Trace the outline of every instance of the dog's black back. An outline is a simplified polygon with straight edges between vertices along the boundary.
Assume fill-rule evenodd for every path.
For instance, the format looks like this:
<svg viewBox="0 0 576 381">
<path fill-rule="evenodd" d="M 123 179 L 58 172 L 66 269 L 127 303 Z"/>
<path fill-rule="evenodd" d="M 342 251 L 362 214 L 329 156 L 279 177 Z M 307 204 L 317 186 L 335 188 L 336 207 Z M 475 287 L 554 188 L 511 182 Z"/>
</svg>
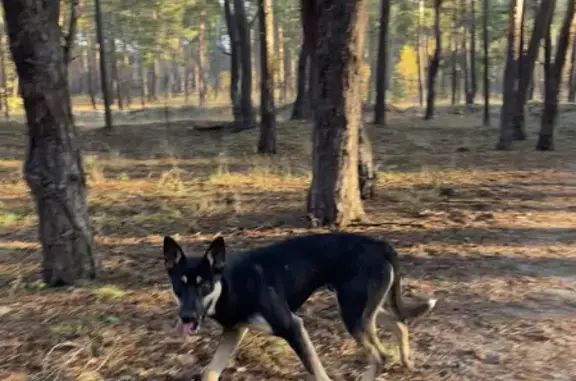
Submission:
<svg viewBox="0 0 576 381">
<path fill-rule="evenodd" d="M 358 287 L 364 287 L 373 278 L 379 279 L 390 274 L 390 266 L 397 273 L 397 255 L 393 248 L 385 242 L 365 236 L 348 233 L 331 233 L 327 234 L 316 234 L 294 237 L 268 246 L 255 249 L 237 256 L 228 262 L 222 275 L 222 293 L 216 306 L 214 318 L 226 327 L 246 320 L 255 314 L 260 314 L 263 307 L 256 296 L 263 290 L 273 289 L 278 303 L 286 303 L 291 311 L 296 311 L 319 287 L 326 286 L 337 291 L 346 282 L 359 282 Z M 357 275 L 362 275 L 364 279 L 360 279 Z M 354 288 L 353 283 L 347 286 Z M 273 309 L 279 306 L 268 306 Z"/>
</svg>

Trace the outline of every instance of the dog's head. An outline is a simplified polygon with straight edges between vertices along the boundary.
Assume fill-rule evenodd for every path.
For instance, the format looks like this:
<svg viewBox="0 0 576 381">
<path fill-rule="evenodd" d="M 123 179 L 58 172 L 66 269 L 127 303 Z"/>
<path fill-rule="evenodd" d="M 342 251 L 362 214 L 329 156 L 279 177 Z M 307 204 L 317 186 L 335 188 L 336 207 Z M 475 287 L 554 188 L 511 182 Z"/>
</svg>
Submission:
<svg viewBox="0 0 576 381">
<path fill-rule="evenodd" d="M 213 240 L 201 258 L 187 257 L 182 249 L 175 240 L 166 235 L 163 245 L 163 254 L 173 293 L 179 305 L 179 319 L 178 330 L 181 335 L 190 335 L 198 331 L 204 318 L 214 314 L 216 305 L 222 291 L 222 286 L 220 281 L 225 259 L 225 245 L 223 237 L 218 237 Z"/>
</svg>

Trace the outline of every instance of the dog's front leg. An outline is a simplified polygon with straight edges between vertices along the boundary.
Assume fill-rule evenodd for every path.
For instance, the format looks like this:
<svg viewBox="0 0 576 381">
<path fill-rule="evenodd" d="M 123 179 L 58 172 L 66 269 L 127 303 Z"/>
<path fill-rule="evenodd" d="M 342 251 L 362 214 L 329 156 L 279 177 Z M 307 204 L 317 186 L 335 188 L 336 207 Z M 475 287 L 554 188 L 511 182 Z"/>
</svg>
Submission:
<svg viewBox="0 0 576 381">
<path fill-rule="evenodd" d="M 284 333 L 284 337 L 298 356 L 309 373 L 311 374 L 314 381 L 331 381 L 324 368 L 320 360 L 300 317 L 292 313 L 292 324 L 290 324 L 290 329 Z"/>
<path fill-rule="evenodd" d="M 224 329 L 221 339 L 214 355 L 211 361 L 203 372 L 202 381 L 218 381 L 221 373 L 225 368 L 229 360 L 232 356 L 236 348 L 247 331 L 247 328 L 243 327 L 242 328 L 232 329 Z"/>
</svg>

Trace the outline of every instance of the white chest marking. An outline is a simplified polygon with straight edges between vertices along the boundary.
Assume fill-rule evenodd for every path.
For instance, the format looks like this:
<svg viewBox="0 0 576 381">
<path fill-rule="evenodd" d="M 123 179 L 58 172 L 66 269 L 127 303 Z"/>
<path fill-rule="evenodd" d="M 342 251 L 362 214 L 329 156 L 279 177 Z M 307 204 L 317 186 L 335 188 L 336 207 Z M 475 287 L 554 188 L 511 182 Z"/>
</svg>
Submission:
<svg viewBox="0 0 576 381">
<path fill-rule="evenodd" d="M 208 294 L 202 298 L 202 304 L 206 311 L 206 316 L 214 316 L 215 312 L 215 308 L 218 301 L 222 293 L 222 285 L 219 281 L 214 284 L 213 290 Z"/>
</svg>

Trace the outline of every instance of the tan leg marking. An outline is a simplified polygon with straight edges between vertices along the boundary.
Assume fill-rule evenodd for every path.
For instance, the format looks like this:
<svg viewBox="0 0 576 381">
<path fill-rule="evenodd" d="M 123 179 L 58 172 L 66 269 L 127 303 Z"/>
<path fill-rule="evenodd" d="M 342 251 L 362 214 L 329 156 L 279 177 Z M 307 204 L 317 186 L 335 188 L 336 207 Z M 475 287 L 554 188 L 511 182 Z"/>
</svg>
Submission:
<svg viewBox="0 0 576 381">
<path fill-rule="evenodd" d="M 218 381 L 221 373 L 224 370 L 238 345 L 241 341 L 247 331 L 247 328 L 244 327 L 233 330 L 224 330 L 222 336 L 215 353 L 211 361 L 203 372 L 202 381 Z"/>
<path fill-rule="evenodd" d="M 315 381 L 331 381 L 324 368 L 320 360 L 308 334 L 303 324 L 302 319 L 298 316 L 294 314 L 293 318 L 296 322 L 300 331 L 303 341 L 307 351 L 310 355 L 310 360 L 312 365 L 313 377 Z"/>
<path fill-rule="evenodd" d="M 409 334 L 407 325 L 397 320 L 397 318 L 392 314 L 381 308 L 378 314 L 378 322 L 384 325 L 390 329 L 398 344 L 400 355 L 400 359 L 403 366 L 410 370 L 414 368 L 413 364 L 410 359 L 410 353 Z"/>
</svg>

